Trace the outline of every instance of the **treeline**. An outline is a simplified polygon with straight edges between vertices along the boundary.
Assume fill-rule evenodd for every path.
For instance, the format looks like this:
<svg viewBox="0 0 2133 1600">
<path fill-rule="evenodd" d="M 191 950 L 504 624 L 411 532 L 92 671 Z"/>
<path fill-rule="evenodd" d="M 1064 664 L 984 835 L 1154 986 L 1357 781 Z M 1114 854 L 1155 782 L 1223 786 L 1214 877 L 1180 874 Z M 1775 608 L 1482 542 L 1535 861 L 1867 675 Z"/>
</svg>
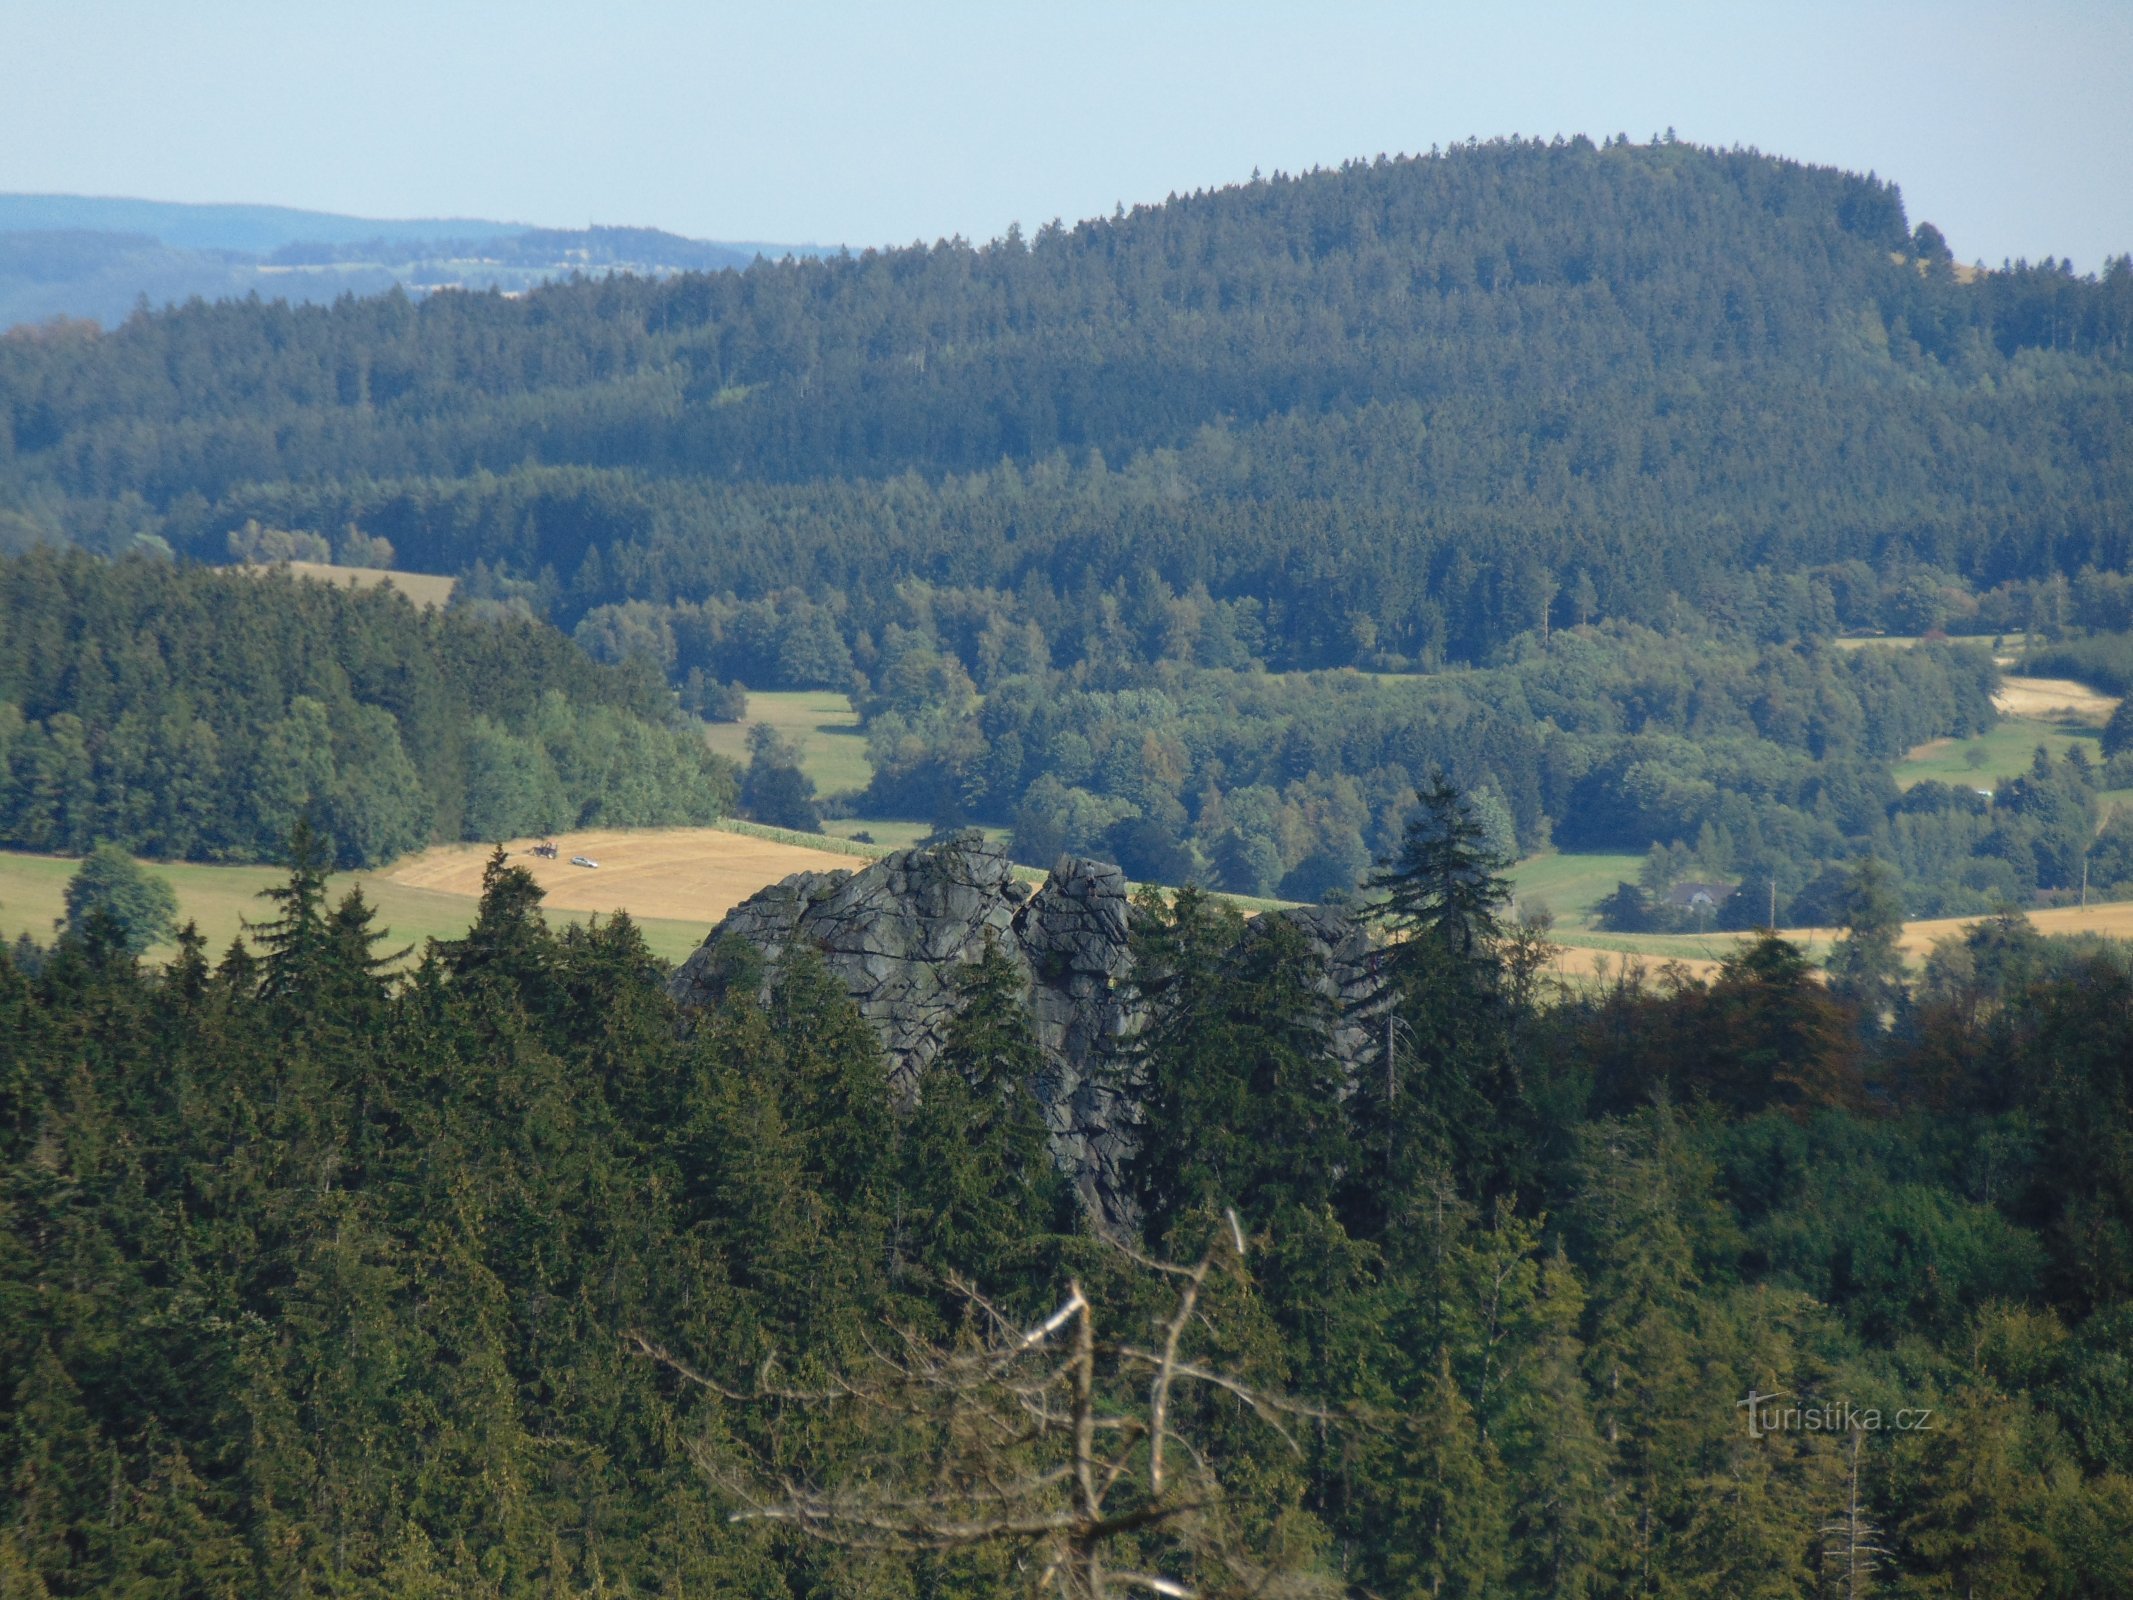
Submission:
<svg viewBox="0 0 2133 1600">
<path fill-rule="evenodd" d="M 275 859 L 299 817 L 310 816 L 341 866 L 373 866 L 439 839 L 495 839 L 589 823 L 635 825 L 712 821 L 731 805 L 737 777 L 674 712 L 671 692 L 647 671 L 598 665 L 551 628 L 519 617 L 418 609 L 390 589 L 351 590 L 276 574 L 217 572 L 142 556 L 114 561 L 47 549 L 0 561 L 0 841 L 14 848 L 82 855 L 100 841 L 156 857 L 238 861 Z"/>
<path fill-rule="evenodd" d="M 1138 879 L 1308 900 L 1350 889 L 1393 844 L 1415 793 L 1440 769 L 1471 793 L 1507 854 L 1558 848 L 1643 851 L 1653 840 L 1676 843 L 1706 874 L 1752 884 L 1759 922 L 1773 875 L 1787 902 L 1824 878 L 1825 866 L 1868 852 L 1901 865 L 1913 904 L 1945 911 L 1981 910 L 2077 879 L 2100 773 L 2065 770 L 2010 786 L 1994 807 L 1938 784 L 1897 793 L 1889 764 L 1921 742 L 1990 728 L 1995 667 L 1980 647 L 1928 644 L 1905 652 L 1754 644 L 1690 622 L 1674 636 L 1619 623 L 1528 637 L 1500 666 L 1404 679 L 1346 673 L 1279 675 L 1162 665 L 1134 687 L 1103 688 L 1087 674 L 1025 673 L 996 678 L 983 697 L 931 635 L 896 630 L 878 660 L 868 733 L 875 780 L 858 803 L 865 811 L 1011 824 L 1018 858 L 1046 866 L 1064 849 L 1118 860 Z"/>
<path fill-rule="evenodd" d="M 2024 671 L 2040 675 L 2071 678 L 2121 696 L 2133 693 L 2133 634 L 2121 631 L 2064 639 L 2029 652 L 2023 660 Z"/>
<path fill-rule="evenodd" d="M 1774 913 L 1785 926 L 1830 926 L 1843 921 L 1847 882 L 1861 856 L 1894 869 L 1892 888 L 1900 913 L 1914 917 L 1961 915 L 2035 902 L 2072 903 L 2082 892 L 2121 893 L 2133 882 L 2133 816 L 2102 803 L 2101 791 L 2133 782 L 2133 762 L 2120 756 L 2098 766 L 2077 743 L 2056 763 L 2040 745 L 2026 771 L 1987 790 L 1927 779 L 1886 801 L 1884 814 L 1843 843 L 1851 856 L 1826 848 L 1817 855 L 1745 854 L 1731 847 L 1730 836 L 1699 832 L 1693 845 L 1680 838 L 1651 845 L 1637 884 L 1623 882 L 1600 906 L 1602 925 L 1620 932 L 1673 932 L 1763 927 Z M 1676 885 L 1700 887 L 1713 897 L 1711 905 L 1680 906 Z"/>
<path fill-rule="evenodd" d="M 877 1039 L 804 951 L 770 966 L 684 1032 L 628 919 L 552 933 L 527 875 L 498 862 L 471 932 L 388 981 L 360 898 L 328 906 L 316 854 L 302 855 L 256 944 L 144 971 L 96 928 L 0 966 L 0 1475 L 0 1582 L 22 1594 L 317 1592 L 363 1597 L 682 1594 L 998 1597 L 1036 1584 L 1014 1538 L 948 1554 L 831 1548 L 779 1523 L 729 1520 L 741 1483 L 817 1482 L 862 1514 L 883 1482 L 970 1450 L 952 1415 L 864 1403 L 885 1348 L 972 1335 L 948 1274 L 974 1277 L 1005 1317 L 1041 1317 L 1076 1279 L 1128 1339 L 1170 1292 L 1078 1217 L 1045 1152 L 1037 1054 L 1014 967 L 990 957 L 959 977 L 963 1008 L 913 1105 L 892 1106 Z M 1916 989 L 1873 987 L 1874 960 L 1839 961 L 1830 987 L 1781 939 L 1750 944 L 1711 981 L 1624 974 L 1588 993 L 1550 996 L 1541 946 L 1498 921 L 1490 859 L 1472 816 L 1440 806 L 1403 839 L 1366 1061 L 1344 1081 L 1320 956 L 1286 921 L 1241 922 L 1197 895 L 1144 898 L 1137 923 L 1139 1155 L 1129 1168 L 1145 1249 L 1190 1260 L 1225 1206 L 1251 1241 L 1252 1285 L 1210 1281 L 1187 1345 L 1266 1392 L 1293 1391 L 1328 1410 L 1288 1446 L 1240 1405 L 1180 1386 L 1174 1425 L 1201 1441 L 1266 1592 L 1486 1595 L 1949 1593 L 2075 1600 L 2133 1590 L 2133 1388 L 2123 1378 L 2133 1294 L 2133 1177 L 2120 1131 L 2133 1116 L 2133 985 L 2120 952 L 2049 942 L 2007 917 L 1939 951 Z M 1124 1525 L 1105 1555 L 1131 1569 L 1161 1531 Z M 1750 1429 L 1748 1396 L 1783 1394 L 1796 1420 Z"/>
<path fill-rule="evenodd" d="M 214 556 L 244 520 L 331 536 L 354 523 L 420 570 L 467 573 L 478 560 L 553 600 L 566 627 L 601 604 L 762 598 L 798 583 L 878 640 L 895 585 L 912 578 L 1076 608 L 1146 583 L 1262 609 L 1273 666 L 1474 661 L 1518 632 L 1601 615 L 1661 624 L 1676 594 L 1708 607 L 1746 572 L 1863 560 L 1893 588 L 1934 573 L 1975 589 L 2125 565 L 2133 266 L 2082 279 L 2055 262 L 1959 276 L 1936 229 L 1910 226 L 1893 185 L 1744 152 L 1583 140 L 1497 143 L 1236 186 L 975 248 L 960 242 L 713 274 L 562 284 L 514 301 L 469 294 L 327 306 L 195 305 L 96 337 L 17 338 L 0 345 L 0 462 L 18 518 L 111 549 L 143 534 Z"/>
</svg>

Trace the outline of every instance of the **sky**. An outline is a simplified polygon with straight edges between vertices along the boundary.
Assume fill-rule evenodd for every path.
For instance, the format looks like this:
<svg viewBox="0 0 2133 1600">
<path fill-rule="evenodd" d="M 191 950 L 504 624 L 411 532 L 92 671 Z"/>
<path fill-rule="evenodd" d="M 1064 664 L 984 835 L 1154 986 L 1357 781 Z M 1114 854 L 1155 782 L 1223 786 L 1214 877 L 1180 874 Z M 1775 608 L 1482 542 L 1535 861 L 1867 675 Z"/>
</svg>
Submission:
<svg viewBox="0 0 2133 1600">
<path fill-rule="evenodd" d="M 0 49 L 0 190 L 271 203 L 379 217 L 467 216 L 554 226 L 643 225 L 703 238 L 861 246 L 961 235 L 974 240 L 1250 177 L 1494 136 L 1663 132 L 1880 174 L 1901 184 L 1912 221 L 1935 221 L 1961 260 L 2069 257 L 2084 271 L 2133 248 L 2133 0 L 1819 0 L 1396 4 L 1251 0 L 1020 4 L 674 0 L 420 0 L 7 0 Z"/>
</svg>

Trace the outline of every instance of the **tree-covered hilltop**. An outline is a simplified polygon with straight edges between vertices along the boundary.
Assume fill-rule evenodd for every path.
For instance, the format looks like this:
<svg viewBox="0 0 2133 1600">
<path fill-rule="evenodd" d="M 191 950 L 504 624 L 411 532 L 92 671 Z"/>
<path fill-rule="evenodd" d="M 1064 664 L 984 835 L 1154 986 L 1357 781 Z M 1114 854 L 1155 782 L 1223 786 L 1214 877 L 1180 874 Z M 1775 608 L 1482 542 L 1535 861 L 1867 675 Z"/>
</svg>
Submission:
<svg viewBox="0 0 2133 1600">
<path fill-rule="evenodd" d="M 478 560 L 531 584 L 547 573 L 564 621 L 601 602 L 759 596 L 790 584 L 852 600 L 854 631 L 904 578 L 1080 597 L 1141 579 L 1268 608 L 1277 665 L 1472 658 L 1520 630 L 1587 611 L 1657 622 L 1674 594 L 1700 599 L 1752 569 L 1851 560 L 1944 568 L 1978 583 L 2125 563 L 2133 272 L 2116 260 L 2099 282 L 2046 263 L 1968 277 L 1930 226 L 1911 229 L 1892 184 L 1744 152 L 1583 140 L 1495 143 L 1236 186 L 975 248 L 960 242 L 656 281 L 613 277 L 528 294 L 346 301 L 329 308 L 229 302 L 140 318 L 104 337 L 16 337 L 0 348 L 0 458 L 30 519 L 107 542 L 150 530 L 211 556 L 246 517 L 330 532 L 357 521 L 422 570 L 465 572 Z"/>
<path fill-rule="evenodd" d="M 1101 1310 L 1091 1367 L 1161 1346 L 1181 1284 L 1142 1263 L 1224 1252 L 1231 1209 L 1247 1268 L 1206 1277 L 1172 1347 L 1192 1373 L 1235 1377 L 1158 1394 L 1192 1492 L 1151 1518 L 1146 1386 L 1101 1389 L 1106 1564 L 1212 1595 L 1984 1595 L 2083 1600 L 2133 1591 L 2133 1165 L 2133 986 L 2121 951 L 2049 943 L 2009 916 L 1938 952 L 1918 985 L 1855 1000 L 1776 937 L 1747 946 L 1712 980 L 1627 974 L 1574 997 L 1549 992 L 1542 949 L 1501 917 L 1486 827 L 1441 788 L 1400 840 L 1362 1068 L 1343 1084 L 1325 973 L 1285 918 L 1254 930 L 1197 894 L 1143 898 L 1133 940 L 1136 1228 L 1102 1240 L 1047 1162 L 1036 1050 L 1016 967 L 991 949 L 960 974 L 961 1009 L 911 1102 L 892 1102 L 879 1040 L 805 947 L 758 969 L 684 1027 L 629 921 L 551 932 L 527 874 L 496 862 L 474 928 L 388 979 L 368 906 L 323 899 L 324 861 L 305 840 L 254 946 L 141 968 L 112 924 L 0 957 L 0 1591 L 28 1596 L 334 1594 L 355 1600 L 650 1595 L 976 1600 L 1038 1592 L 1049 1530 L 1078 1524 L 1049 1406 L 988 1429 L 954 1367 L 1079 1296 Z M 920 1545 L 940 1506 L 998 1524 L 1012 1484 L 1022 1529 Z M 825 1511 L 813 1524 L 732 1515 L 793 1500 Z"/>
<path fill-rule="evenodd" d="M 1520 839 L 1674 849 L 1712 879 L 1810 886 L 1863 849 L 1900 864 L 1914 910 L 1967 910 L 2066 886 L 2067 841 L 2092 824 L 2093 773 L 2042 773 L 2001 807 L 1938 785 L 1900 803 L 1885 769 L 1906 738 L 1970 735 L 1990 722 L 1969 672 L 1829 662 L 1817 646 L 1838 630 L 1978 633 L 2133 627 L 2133 260 L 2083 279 L 2053 262 L 1972 273 L 1886 182 L 1744 152 L 1583 140 L 1502 142 L 1239 185 L 974 248 L 961 242 L 654 280 L 610 276 L 526 295 L 193 305 L 100 334 L 64 326 L 0 340 L 0 543 L 63 537 L 111 551 L 148 537 L 207 561 L 238 548 L 391 548 L 406 567 L 461 576 L 461 596 L 548 617 L 603 661 L 649 663 L 699 712 L 734 705 L 737 687 L 855 689 L 877 758 L 870 808 L 1014 828 L 1039 866 L 1061 842 L 1119 857 L 1149 876 L 1302 894 L 1345 884 L 1436 767 L 1495 794 Z M 1348 668 L 1443 677 L 1422 689 L 1258 677 Z"/>
<path fill-rule="evenodd" d="M 372 866 L 436 840 L 498 838 L 598 822 L 625 825 L 712 821 L 731 805 L 737 777 L 674 712 L 671 692 L 642 668 L 602 666 L 544 623 L 476 610 L 420 610 L 390 589 L 350 590 L 273 573 L 214 571 L 141 556 L 115 561 L 48 549 L 0 560 L 0 844 L 79 855 L 100 841 L 168 859 L 273 860 L 299 817 L 311 816 L 341 866 Z"/>
</svg>

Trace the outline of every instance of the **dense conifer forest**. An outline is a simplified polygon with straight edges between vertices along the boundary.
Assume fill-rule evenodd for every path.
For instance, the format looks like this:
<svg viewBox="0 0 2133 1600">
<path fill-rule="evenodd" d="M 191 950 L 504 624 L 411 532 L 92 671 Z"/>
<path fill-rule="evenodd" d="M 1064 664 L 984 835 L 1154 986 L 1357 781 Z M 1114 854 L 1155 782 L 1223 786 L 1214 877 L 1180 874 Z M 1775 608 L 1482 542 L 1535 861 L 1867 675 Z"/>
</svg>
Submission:
<svg viewBox="0 0 2133 1600">
<path fill-rule="evenodd" d="M 1852 560 L 1949 571 L 1976 584 L 2122 566 L 2133 268 L 2081 280 L 2055 263 L 1960 275 L 1937 229 L 1910 226 L 1893 184 L 1740 152 L 1581 141 L 1494 144 L 1238 186 L 975 248 L 960 242 L 656 281 L 620 278 L 550 288 L 515 302 L 477 294 L 345 301 L 332 308 L 233 303 L 140 318 L 107 336 L 26 331 L 0 352 L 0 412 L 19 503 L 82 537 L 124 540 L 142 527 L 213 556 L 242 513 L 332 532 L 353 519 L 423 570 L 467 571 L 476 559 L 563 586 L 564 620 L 601 601 L 761 594 L 793 582 L 872 606 L 906 578 L 1071 596 L 1141 579 L 1279 606 L 1275 664 L 1321 666 L 1376 652 L 1466 660 L 1547 617 L 1575 620 L 1582 573 L 1598 614 L 1655 620 L 1675 595 L 1697 602 L 1749 571 Z"/>
<path fill-rule="evenodd" d="M 310 817 L 338 866 L 374 866 L 440 839 L 490 840 L 573 826 L 708 822 L 731 808 L 737 776 L 678 715 L 665 685 L 641 668 L 600 666 L 545 623 L 473 610 L 421 611 L 389 589 L 348 590 L 273 573 L 215 571 L 139 554 L 113 562 L 78 552 L 42 550 L 0 560 L 0 845 L 78 855 L 100 841 L 158 857 L 237 861 L 276 860 L 299 818 Z"/>
<path fill-rule="evenodd" d="M 1133 1385 L 1089 1391 L 1126 1467 L 1103 1485 L 1102 1561 L 1216 1595 L 1982 1595 L 2092 1600 L 2133 1590 L 2133 1165 L 2133 979 L 2121 950 L 2044 941 L 2014 916 L 1979 926 L 1904 989 L 1864 931 L 1828 987 L 1782 938 L 1750 943 L 1712 980 L 1628 973 L 1575 996 L 1550 991 L 1530 932 L 1504 924 L 1482 823 L 1436 791 L 1383 881 L 1382 1047 L 1344 1084 L 1313 952 L 1282 928 L 1240 941 L 1235 915 L 1192 893 L 1142 897 L 1134 945 L 1148 1020 L 1129 1065 L 1143 1121 L 1131 1180 L 1140 1220 L 1101 1233 L 1051 1168 L 1017 969 L 989 955 L 964 972 L 961 1015 L 911 1104 L 891 1104 L 877 1037 L 801 950 L 684 1027 L 629 920 L 552 933 L 527 875 L 497 861 L 474 928 L 388 979 L 368 907 L 323 898 L 324 855 L 308 834 L 253 943 L 144 969 L 102 924 L 0 959 L 0 1590 L 15 1596 L 986 1596 L 1030 1592 L 1075 1503 L 1055 1430 L 990 1432 L 956 1373 L 1076 1294 L 1102 1310 L 1103 1361 L 1172 1337 L 1181 1376 L 1166 1418 L 1188 1495 L 1153 1484 Z M 1150 1263 L 1207 1258 L 1194 1316 L 1176 1322 L 1179 1282 Z M 1011 1493 L 1030 1526 L 984 1534 Z M 732 1517 L 799 1504 L 817 1520 Z"/>
</svg>

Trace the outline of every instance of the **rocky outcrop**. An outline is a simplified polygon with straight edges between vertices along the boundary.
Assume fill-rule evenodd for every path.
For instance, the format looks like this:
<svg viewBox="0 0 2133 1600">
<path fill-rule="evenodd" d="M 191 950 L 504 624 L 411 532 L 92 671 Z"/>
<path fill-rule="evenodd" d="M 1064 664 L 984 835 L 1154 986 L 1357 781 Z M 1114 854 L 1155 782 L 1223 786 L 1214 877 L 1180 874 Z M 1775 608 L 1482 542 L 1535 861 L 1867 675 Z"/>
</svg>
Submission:
<svg viewBox="0 0 2133 1600">
<path fill-rule="evenodd" d="M 685 1008 L 713 1003 L 730 979 L 721 946 L 729 937 L 744 940 L 772 964 L 795 946 L 812 949 L 881 1033 L 891 1065 L 891 1093 L 908 1097 L 941 1044 L 955 1004 L 954 969 L 980 958 L 988 935 L 1028 974 L 1031 1015 L 1048 1067 L 1035 1089 L 1048 1118 L 1059 1162 L 1104 1214 L 1116 1214 L 1122 1202 L 1121 1167 L 1131 1142 L 1132 1113 L 1121 1046 L 1133 1026 L 1127 1003 L 1130 907 L 1125 879 L 1117 866 L 1063 857 L 1040 889 L 1016 878 L 1010 862 L 973 829 L 937 845 L 897 852 L 859 871 L 798 874 L 759 892 L 731 912 L 674 975 L 671 991 Z"/>
<path fill-rule="evenodd" d="M 1325 906 L 1302 906 L 1281 911 L 1275 915 L 1303 929 L 1322 965 L 1319 989 L 1335 1019 L 1330 1043 L 1333 1054 L 1353 1073 L 1374 1054 L 1384 1024 L 1377 950 L 1365 926 L 1347 911 Z M 1247 930 L 1248 939 L 1261 923 L 1255 922 Z"/>
<path fill-rule="evenodd" d="M 1034 1089 L 1050 1123 L 1056 1156 L 1100 1214 L 1116 1219 L 1128 1214 L 1123 1177 L 1137 1118 L 1129 1041 L 1139 1023 L 1130 988 L 1132 907 L 1118 866 L 1064 856 L 1038 889 L 1016 878 L 1010 862 L 973 829 L 938 844 L 897 852 L 856 872 L 803 873 L 764 889 L 730 912 L 672 978 L 672 994 L 685 1009 L 715 1004 L 733 978 L 730 939 L 742 940 L 773 965 L 790 949 L 811 948 L 882 1035 L 891 1066 L 891 1093 L 908 1098 L 942 1042 L 955 1006 L 955 969 L 980 957 L 988 936 L 1028 974 L 1031 1017 L 1048 1066 Z M 1342 1019 L 1332 1043 L 1350 1064 L 1361 1063 L 1371 1046 L 1366 1004 L 1371 985 L 1369 940 L 1351 917 L 1322 907 L 1288 912 L 1326 956 L 1325 989 Z"/>
</svg>

